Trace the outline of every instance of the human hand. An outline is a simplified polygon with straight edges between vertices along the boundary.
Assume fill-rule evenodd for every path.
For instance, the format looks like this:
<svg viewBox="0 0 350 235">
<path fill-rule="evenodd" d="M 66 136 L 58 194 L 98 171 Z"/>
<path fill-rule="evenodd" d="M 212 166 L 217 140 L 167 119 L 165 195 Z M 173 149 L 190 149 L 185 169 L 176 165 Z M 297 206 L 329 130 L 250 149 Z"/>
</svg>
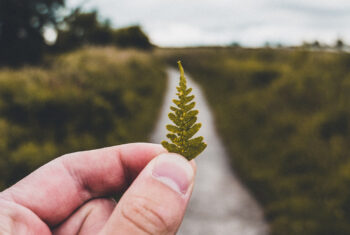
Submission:
<svg viewBox="0 0 350 235">
<path fill-rule="evenodd" d="M 193 188 L 195 169 L 195 163 L 175 154 L 168 154 L 160 145 L 139 143 L 141 144 L 129 144 L 82 152 L 71 153 L 58 158 L 41 167 L 11 187 L 0 193 L 0 234 L 38 234 L 42 235 L 51 234 L 120 234 L 124 235 L 153 234 L 175 234 L 181 222 Z M 114 193 L 122 192 L 126 190 L 118 203 L 107 197 Z"/>
</svg>

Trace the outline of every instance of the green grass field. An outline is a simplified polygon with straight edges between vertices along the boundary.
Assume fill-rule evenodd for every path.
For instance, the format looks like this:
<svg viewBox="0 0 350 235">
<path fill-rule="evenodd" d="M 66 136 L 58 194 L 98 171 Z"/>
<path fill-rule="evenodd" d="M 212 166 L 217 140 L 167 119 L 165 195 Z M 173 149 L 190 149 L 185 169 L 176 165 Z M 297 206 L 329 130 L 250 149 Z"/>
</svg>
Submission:
<svg viewBox="0 0 350 235">
<path fill-rule="evenodd" d="M 180 58 L 185 68 L 202 86 L 214 113 L 217 127 L 230 154 L 233 168 L 263 206 L 266 217 L 271 226 L 272 234 L 315 234 L 320 235 L 337 234 L 350 234 L 350 136 L 350 55 L 339 53 L 309 52 L 300 50 L 221 48 L 156 49 L 156 53 L 108 48 L 86 48 L 58 56 L 48 58 L 41 67 L 27 66 L 18 70 L 0 68 L 0 190 L 10 185 L 44 163 L 64 153 L 136 141 L 146 141 L 155 124 L 166 84 L 165 62 L 173 67 Z"/>
<path fill-rule="evenodd" d="M 48 161 L 63 154 L 75 151 L 91 149 L 124 143 L 146 141 L 155 124 L 166 84 L 164 66 L 155 59 L 151 53 L 140 52 L 133 50 L 120 50 L 110 47 L 105 48 L 87 48 L 50 58 L 40 67 L 26 67 L 15 70 L 7 68 L 0 68 L 0 190 L 10 185 Z"/>
<path fill-rule="evenodd" d="M 195 48 L 191 49 L 164 49 L 158 51 L 158 55 L 173 65 L 179 57 L 183 62 L 184 67 L 204 89 L 215 115 L 217 127 L 231 156 L 232 166 L 262 205 L 273 234 L 313 234 L 317 235 L 342 234 L 350 234 L 350 77 L 350 55 L 341 53 L 311 52 L 300 50 L 249 49 L 233 48 Z"/>
</svg>

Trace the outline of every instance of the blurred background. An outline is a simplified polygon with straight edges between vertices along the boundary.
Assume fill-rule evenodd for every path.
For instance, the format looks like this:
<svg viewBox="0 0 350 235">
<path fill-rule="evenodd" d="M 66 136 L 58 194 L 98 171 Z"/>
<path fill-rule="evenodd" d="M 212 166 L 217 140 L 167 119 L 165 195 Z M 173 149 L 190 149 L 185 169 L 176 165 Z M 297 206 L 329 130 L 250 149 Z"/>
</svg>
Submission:
<svg viewBox="0 0 350 235">
<path fill-rule="evenodd" d="M 11 185 L 41 165 L 65 153 L 136 141 L 148 141 L 157 121 L 167 84 L 167 69 L 181 59 L 186 70 L 201 87 L 214 115 L 216 127 L 224 143 L 232 168 L 262 207 L 272 234 L 350 234 L 350 25 L 350 2 L 346 0 L 287 0 L 235 1 L 229 0 L 203 1 L 185 0 L 170 1 L 162 0 L 98 0 L 83 1 L 75 0 L 0 0 L 0 190 Z"/>
</svg>

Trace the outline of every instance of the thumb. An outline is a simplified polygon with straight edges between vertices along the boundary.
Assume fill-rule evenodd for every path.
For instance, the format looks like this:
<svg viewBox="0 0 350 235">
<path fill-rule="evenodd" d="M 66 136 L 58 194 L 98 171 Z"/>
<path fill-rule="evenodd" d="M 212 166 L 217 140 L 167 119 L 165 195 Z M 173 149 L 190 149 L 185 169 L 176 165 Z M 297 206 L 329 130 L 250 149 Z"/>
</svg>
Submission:
<svg viewBox="0 0 350 235">
<path fill-rule="evenodd" d="M 131 234 L 135 235 L 142 234 L 152 234 L 157 235 L 164 234 L 175 234 L 179 227 L 183 218 L 193 187 L 195 171 L 195 166 L 194 161 L 189 162 L 183 157 L 176 154 L 166 153 L 158 156 L 150 162 L 135 180 L 123 196 L 103 229 L 102 234 Z"/>
</svg>

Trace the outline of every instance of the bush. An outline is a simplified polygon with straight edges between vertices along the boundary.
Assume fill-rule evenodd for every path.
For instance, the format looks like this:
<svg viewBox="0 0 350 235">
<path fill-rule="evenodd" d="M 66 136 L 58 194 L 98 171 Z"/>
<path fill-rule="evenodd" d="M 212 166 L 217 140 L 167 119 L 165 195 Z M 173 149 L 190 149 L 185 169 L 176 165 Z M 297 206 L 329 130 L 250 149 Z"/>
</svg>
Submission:
<svg viewBox="0 0 350 235">
<path fill-rule="evenodd" d="M 264 207 L 267 221 L 271 224 L 272 234 L 350 234 L 350 154 L 350 78 L 349 55 L 345 54 L 264 49 L 253 50 L 237 48 L 203 48 L 197 49 L 160 51 L 161 56 L 172 63 L 176 58 L 181 58 L 188 71 L 202 85 L 214 112 L 218 129 L 223 138 L 231 157 L 232 166 Z"/>
<path fill-rule="evenodd" d="M 165 73 L 161 64 L 153 59 L 153 55 L 130 50 L 121 51 L 111 48 L 85 48 L 85 49 L 53 58 L 54 62 L 48 68 L 38 67 L 28 67 L 15 71 L 8 69 L 0 69 L 0 76 L 0 189 L 10 185 L 51 159 L 65 153 L 87 149 L 91 149 L 130 142 L 145 141 L 153 128 L 159 109 L 165 86 Z"/>
</svg>

